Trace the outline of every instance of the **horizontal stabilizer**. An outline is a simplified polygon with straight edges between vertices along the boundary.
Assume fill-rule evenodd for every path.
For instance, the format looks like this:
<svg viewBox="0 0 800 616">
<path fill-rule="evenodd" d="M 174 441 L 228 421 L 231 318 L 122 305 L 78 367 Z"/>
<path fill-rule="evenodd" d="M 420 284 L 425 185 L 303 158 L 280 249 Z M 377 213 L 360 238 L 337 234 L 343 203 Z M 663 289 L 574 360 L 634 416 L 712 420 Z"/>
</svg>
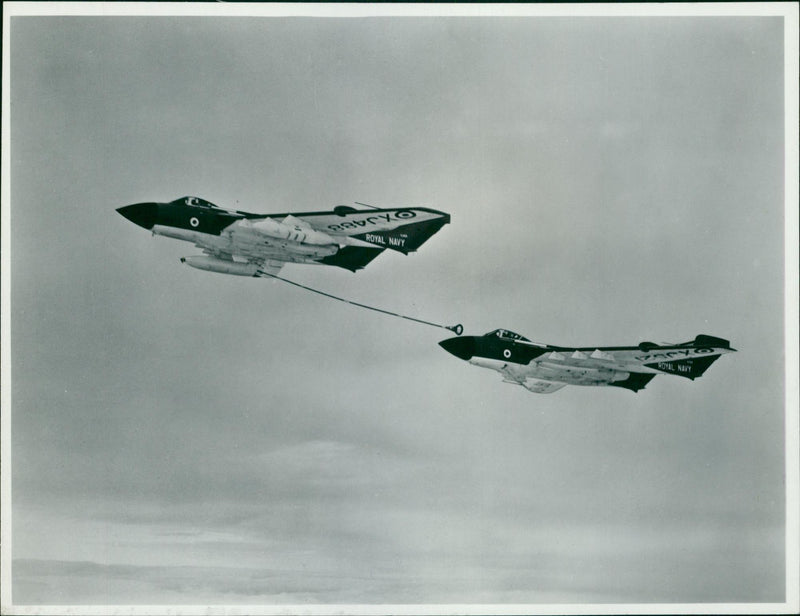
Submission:
<svg viewBox="0 0 800 616">
<path fill-rule="evenodd" d="M 735 351 L 735 349 L 732 349 L 728 340 L 709 335 L 701 334 L 696 336 L 694 340 L 674 345 L 679 347 L 702 348 L 720 348 Z M 653 344 L 651 343 L 641 343 L 644 344 Z"/>
<path fill-rule="evenodd" d="M 325 257 L 319 260 L 320 263 L 344 268 L 353 272 L 362 269 L 375 258 L 383 252 L 384 248 L 379 248 L 348 246 L 344 246 L 338 250 L 336 254 Z"/>
<path fill-rule="evenodd" d="M 696 347 L 707 347 L 731 349 L 729 340 L 727 340 L 713 336 L 700 334 L 696 337 L 692 344 Z"/>
</svg>

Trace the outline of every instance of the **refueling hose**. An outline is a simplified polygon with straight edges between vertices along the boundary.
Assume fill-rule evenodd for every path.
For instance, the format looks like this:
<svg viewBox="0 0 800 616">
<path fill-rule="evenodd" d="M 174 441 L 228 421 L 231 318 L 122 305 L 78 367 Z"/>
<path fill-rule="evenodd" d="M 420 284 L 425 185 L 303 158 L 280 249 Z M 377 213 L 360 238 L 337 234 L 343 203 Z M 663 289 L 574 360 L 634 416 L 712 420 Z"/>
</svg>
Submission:
<svg viewBox="0 0 800 616">
<path fill-rule="evenodd" d="M 396 317 L 431 326 L 449 330 L 460 336 L 463 332 L 463 326 L 459 324 L 448 326 L 408 316 L 364 304 L 345 299 L 281 277 L 259 269 L 258 274 L 276 279 L 317 294 L 349 304 L 355 306 Z"/>
</svg>

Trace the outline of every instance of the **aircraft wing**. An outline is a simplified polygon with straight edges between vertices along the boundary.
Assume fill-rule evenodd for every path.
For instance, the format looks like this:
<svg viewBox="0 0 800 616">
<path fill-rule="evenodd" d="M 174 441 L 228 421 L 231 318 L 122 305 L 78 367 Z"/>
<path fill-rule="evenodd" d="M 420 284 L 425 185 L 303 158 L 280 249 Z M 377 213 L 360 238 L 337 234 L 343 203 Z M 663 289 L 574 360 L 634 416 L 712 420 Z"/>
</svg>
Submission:
<svg viewBox="0 0 800 616">
<path fill-rule="evenodd" d="M 422 207 L 394 208 L 367 210 L 358 210 L 345 206 L 339 206 L 332 211 L 322 212 L 296 213 L 291 214 L 292 220 L 326 234 L 348 246 L 375 249 L 390 249 L 406 254 L 415 251 L 446 224 L 450 223 L 450 215 L 444 212 Z M 286 214 L 270 215 L 271 218 L 285 218 Z M 361 255 L 371 254 L 373 259 L 378 253 L 371 252 Z"/>
</svg>

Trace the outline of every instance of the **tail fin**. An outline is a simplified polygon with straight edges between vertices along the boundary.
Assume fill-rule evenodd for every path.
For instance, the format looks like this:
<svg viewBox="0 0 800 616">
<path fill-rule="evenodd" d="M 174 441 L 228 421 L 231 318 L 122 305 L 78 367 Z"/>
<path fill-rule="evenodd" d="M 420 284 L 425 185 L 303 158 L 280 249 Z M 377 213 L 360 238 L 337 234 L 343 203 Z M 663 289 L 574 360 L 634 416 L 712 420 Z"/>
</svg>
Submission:
<svg viewBox="0 0 800 616">
<path fill-rule="evenodd" d="M 700 334 L 692 341 L 684 343 L 678 346 L 687 347 L 713 347 L 733 350 L 730 346 L 730 341 L 710 335 Z"/>
</svg>

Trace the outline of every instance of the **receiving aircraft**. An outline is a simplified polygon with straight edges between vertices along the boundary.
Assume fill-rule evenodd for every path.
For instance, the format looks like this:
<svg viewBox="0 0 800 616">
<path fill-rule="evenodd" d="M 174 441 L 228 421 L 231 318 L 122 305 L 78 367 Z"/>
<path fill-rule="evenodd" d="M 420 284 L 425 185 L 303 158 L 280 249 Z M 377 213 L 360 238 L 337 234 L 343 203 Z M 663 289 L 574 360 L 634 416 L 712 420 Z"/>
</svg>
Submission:
<svg viewBox="0 0 800 616">
<path fill-rule="evenodd" d="M 552 393 L 568 385 L 601 386 L 621 387 L 636 392 L 642 389 L 658 374 L 670 374 L 694 379 L 702 375 L 721 355 L 734 352 L 727 340 L 707 335 L 698 335 L 693 341 L 676 344 L 659 344 L 643 342 L 636 346 L 606 347 L 565 347 L 537 343 L 508 330 L 498 329 L 481 336 L 467 336 L 447 339 L 438 343 L 448 352 L 474 365 L 497 370 L 504 378 L 504 382 L 521 385 L 533 393 Z"/>
<path fill-rule="evenodd" d="M 138 203 L 116 209 L 122 216 L 157 235 L 192 242 L 206 254 L 183 257 L 182 262 L 197 269 L 234 275 L 260 277 L 277 274 L 285 263 L 314 263 L 340 267 L 354 272 L 364 267 L 387 248 L 406 254 L 416 250 L 450 220 L 449 214 L 428 208 L 418 207 L 358 210 L 341 204 L 330 211 L 262 215 L 221 208 L 201 198 L 188 196 L 166 203 Z"/>
</svg>

